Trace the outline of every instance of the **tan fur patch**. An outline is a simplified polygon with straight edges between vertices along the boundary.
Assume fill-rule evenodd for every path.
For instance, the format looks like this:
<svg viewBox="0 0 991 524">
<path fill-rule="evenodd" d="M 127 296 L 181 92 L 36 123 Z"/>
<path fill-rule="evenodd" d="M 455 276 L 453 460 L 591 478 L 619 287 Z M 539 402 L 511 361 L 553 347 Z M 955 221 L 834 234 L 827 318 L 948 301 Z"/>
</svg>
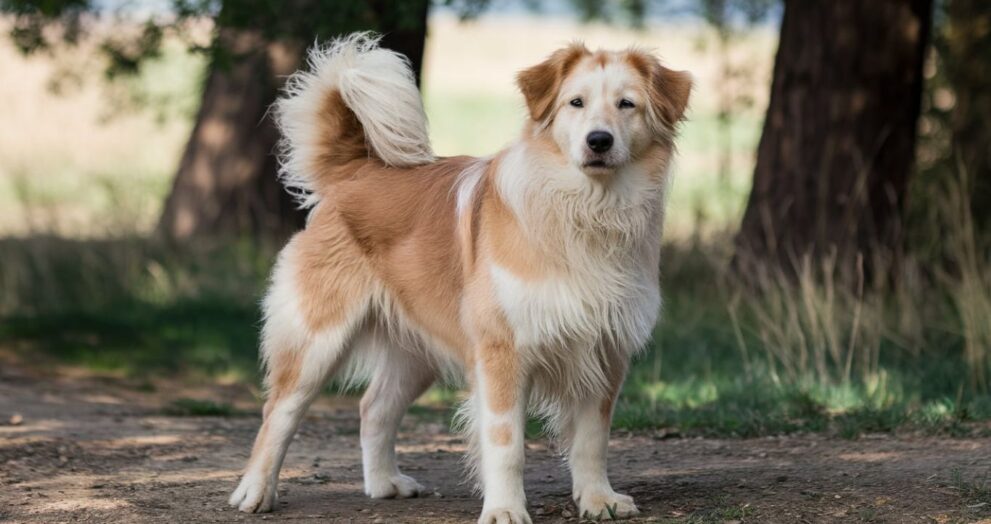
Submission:
<svg viewBox="0 0 991 524">
<path fill-rule="evenodd" d="M 269 394 L 269 398 L 265 406 L 266 413 L 280 399 L 294 390 L 298 382 L 302 363 L 302 352 L 294 349 L 290 348 L 282 351 L 275 352 L 270 359 L 267 379 Z"/>
<path fill-rule="evenodd" d="M 487 191 L 483 198 L 481 213 L 484 227 L 481 233 L 481 241 L 485 254 L 494 262 L 520 278 L 528 280 L 535 280 L 542 278 L 555 271 L 556 261 L 543 255 L 538 248 L 529 242 L 516 217 L 496 191 Z"/>
<path fill-rule="evenodd" d="M 609 388 L 602 400 L 600 404 L 600 414 L 607 423 L 611 420 L 615 404 L 621 391 L 629 363 L 625 359 L 617 358 L 612 358 L 603 364 L 609 381 Z"/>
<path fill-rule="evenodd" d="M 531 117 L 535 121 L 541 121 L 547 119 L 552 112 L 562 81 L 579 59 L 590 54 L 583 44 L 576 43 L 555 52 L 544 62 L 520 72 L 517 76 L 517 83 L 526 101 Z"/>
<path fill-rule="evenodd" d="M 322 116 L 320 120 L 318 155 L 313 156 L 311 169 L 315 175 L 313 180 L 322 181 L 335 181 L 346 178 L 354 172 L 353 166 L 348 166 L 351 162 L 368 158 L 368 149 L 365 141 L 363 128 L 355 115 L 345 104 L 339 92 L 335 90 L 328 93 L 319 111 Z"/>
<path fill-rule="evenodd" d="M 481 352 L 480 357 L 483 367 L 483 372 L 487 395 L 486 401 L 490 410 L 497 414 L 505 413 L 512 409 L 518 399 L 519 375 L 520 369 L 517 354 L 509 344 L 500 343 L 487 344 L 480 348 Z"/>
<path fill-rule="evenodd" d="M 508 423 L 501 423 L 492 426 L 489 431 L 489 438 L 492 443 L 498 446 L 508 446 L 512 440 L 513 434 L 513 429 Z"/>
<path fill-rule="evenodd" d="M 459 299 L 463 290 L 464 272 L 461 247 L 458 239 L 455 195 L 458 175 L 475 160 L 469 157 L 454 157 L 412 169 L 387 168 L 370 162 L 358 169 L 353 178 L 336 185 L 333 196 L 349 234 L 364 255 L 361 263 L 368 264 L 409 316 L 450 348 L 462 350 L 467 348 L 468 342 L 459 321 L 460 313 Z"/>
<path fill-rule="evenodd" d="M 666 125 L 673 126 L 683 119 L 692 88 L 692 76 L 685 71 L 674 71 L 665 67 L 653 56 L 638 50 L 630 49 L 623 55 L 625 60 L 637 73 L 643 77 L 647 86 L 647 92 L 651 104 L 660 115 Z"/>
<path fill-rule="evenodd" d="M 354 307 L 354 301 L 367 294 L 371 285 L 371 275 L 360 251 L 349 234 L 332 203 L 322 203 L 312 213 L 308 227 L 294 237 L 287 249 L 291 250 L 291 261 L 295 266 L 301 311 L 311 331 L 316 332 L 343 321 L 347 312 Z"/>
</svg>

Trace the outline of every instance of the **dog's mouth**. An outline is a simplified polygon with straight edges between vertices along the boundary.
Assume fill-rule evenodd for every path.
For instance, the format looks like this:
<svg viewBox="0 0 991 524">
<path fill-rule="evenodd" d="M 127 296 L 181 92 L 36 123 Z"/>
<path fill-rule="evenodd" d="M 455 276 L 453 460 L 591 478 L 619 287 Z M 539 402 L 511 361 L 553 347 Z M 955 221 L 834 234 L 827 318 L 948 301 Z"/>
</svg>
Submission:
<svg viewBox="0 0 991 524">
<path fill-rule="evenodd" d="M 616 169 L 616 164 L 601 157 L 594 157 L 584 161 L 581 165 L 582 169 L 594 174 L 598 174 L 612 171 Z"/>
</svg>

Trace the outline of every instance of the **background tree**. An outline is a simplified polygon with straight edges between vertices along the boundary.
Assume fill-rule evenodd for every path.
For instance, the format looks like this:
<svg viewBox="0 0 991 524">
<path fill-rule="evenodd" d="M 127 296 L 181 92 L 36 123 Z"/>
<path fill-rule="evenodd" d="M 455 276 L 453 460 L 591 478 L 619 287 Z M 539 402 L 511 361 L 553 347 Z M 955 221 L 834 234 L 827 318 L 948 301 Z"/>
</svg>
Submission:
<svg viewBox="0 0 991 524">
<path fill-rule="evenodd" d="M 962 170 L 971 195 L 971 210 L 978 230 L 984 238 L 991 236 L 991 42 L 991 9 L 987 2 L 979 0 L 948 0 L 946 8 L 947 19 L 942 32 L 937 39 L 943 58 L 943 64 L 952 94 L 950 124 L 952 134 L 951 169 Z"/>
<path fill-rule="evenodd" d="M 870 253 L 867 263 L 888 263 L 899 252 L 907 182 L 913 166 L 916 132 L 923 84 L 922 69 L 932 16 L 932 0 L 786 0 L 768 110 L 758 151 L 753 187 L 738 237 L 738 263 L 769 262 L 793 271 L 805 256 L 836 256 L 841 267 L 850 267 L 860 253 Z"/>
<path fill-rule="evenodd" d="M 340 34 L 360 30 L 375 30 L 384 34 L 383 45 L 408 55 L 417 74 L 421 70 L 429 0 L 345 0 L 325 3 L 318 0 L 240 0 L 236 1 L 174 0 L 167 16 L 153 15 L 143 22 L 143 28 L 133 39 L 109 35 L 101 46 L 109 58 L 108 76 L 137 71 L 143 60 L 158 55 L 165 33 L 180 33 L 185 21 L 206 17 L 214 19 L 214 38 L 209 48 L 210 64 L 197 117 L 157 228 L 160 235 L 173 241 L 219 236 L 246 236 L 279 240 L 301 225 L 304 217 L 278 183 L 276 158 L 272 154 L 279 134 L 266 114 L 286 76 L 300 66 L 305 48 L 316 40 L 323 41 Z M 0 10 L 14 14 L 13 40 L 25 52 L 49 51 L 58 42 L 76 44 L 89 19 L 98 16 L 98 3 L 87 0 L 0 0 Z"/>
<path fill-rule="evenodd" d="M 225 3 L 217 18 L 217 47 L 224 55 L 215 55 L 196 122 L 158 226 L 159 233 L 172 240 L 232 234 L 279 239 L 302 225 L 304 216 L 281 187 L 276 177 L 277 159 L 272 153 L 279 134 L 266 114 L 286 77 L 300 66 L 304 47 L 315 39 L 322 41 L 338 34 L 359 30 L 375 29 L 385 34 L 383 44 L 409 56 L 418 75 L 422 67 L 428 0 L 401 1 L 397 0 L 355 1 L 334 3 L 298 1 L 288 3 L 264 1 Z"/>
</svg>

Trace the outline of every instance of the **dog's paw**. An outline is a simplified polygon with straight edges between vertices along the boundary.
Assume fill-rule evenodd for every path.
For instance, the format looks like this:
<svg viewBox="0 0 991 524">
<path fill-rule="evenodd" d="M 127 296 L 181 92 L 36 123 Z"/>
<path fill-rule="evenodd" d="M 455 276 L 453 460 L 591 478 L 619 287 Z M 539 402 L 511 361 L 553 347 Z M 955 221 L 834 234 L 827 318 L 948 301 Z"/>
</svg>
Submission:
<svg viewBox="0 0 991 524">
<path fill-rule="evenodd" d="M 231 506 L 237 507 L 240 511 L 248 513 L 256 513 L 271 512 L 275 505 L 277 496 L 274 483 L 269 482 L 262 476 L 249 474 L 244 476 L 236 489 L 231 495 L 228 502 Z"/>
<path fill-rule="evenodd" d="M 483 510 L 477 524 L 532 524 L 532 520 L 526 510 L 522 508 L 518 509 L 500 508 Z"/>
<path fill-rule="evenodd" d="M 426 489 L 413 478 L 403 474 L 396 474 L 366 481 L 365 489 L 365 493 L 372 498 L 382 499 L 385 498 L 408 498 L 417 497 Z"/>
<path fill-rule="evenodd" d="M 597 520 L 613 520 L 625 518 L 637 515 L 639 511 L 630 496 L 617 493 L 610 489 L 601 490 L 586 490 L 575 497 L 579 510 L 579 516 L 584 519 Z"/>
</svg>

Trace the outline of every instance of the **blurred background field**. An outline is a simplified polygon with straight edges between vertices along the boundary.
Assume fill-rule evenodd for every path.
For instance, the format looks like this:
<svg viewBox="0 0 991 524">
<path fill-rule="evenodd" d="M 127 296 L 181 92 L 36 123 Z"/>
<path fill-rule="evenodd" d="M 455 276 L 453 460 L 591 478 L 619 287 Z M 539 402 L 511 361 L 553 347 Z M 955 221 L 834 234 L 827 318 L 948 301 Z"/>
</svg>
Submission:
<svg viewBox="0 0 991 524">
<path fill-rule="evenodd" d="M 11 80 L 0 85 L 0 110 L 4 124 L 0 131 L 0 236 L 16 236 L 41 231 L 77 237 L 149 233 L 159 215 L 195 116 L 207 60 L 177 45 L 167 45 L 163 56 L 145 63 L 139 76 L 110 84 L 102 83 L 103 65 L 91 49 L 82 48 L 55 59 L 23 56 L 7 41 L 0 42 L 0 76 Z M 573 40 L 584 40 L 590 47 L 619 48 L 638 46 L 656 51 L 671 68 L 690 70 L 698 83 L 689 119 L 683 129 L 667 234 L 689 236 L 697 228 L 716 231 L 738 222 L 747 195 L 766 97 L 776 38 L 773 27 L 757 27 L 736 45 L 730 59 L 749 68 L 751 76 L 733 87 L 754 100 L 751 106 L 737 110 L 729 124 L 732 156 L 728 172 L 720 174 L 721 131 L 717 122 L 720 56 L 712 52 L 715 36 L 700 23 L 647 27 L 639 30 L 558 18 L 495 15 L 464 23 L 451 13 L 441 13 L 430 17 L 422 87 L 435 151 L 442 155 L 489 155 L 515 139 L 523 122 L 523 103 L 513 82 L 516 72 L 539 61 L 553 50 Z"/>
<path fill-rule="evenodd" d="M 920 431 L 954 434 L 981 432 L 991 415 L 987 378 L 991 348 L 991 281 L 986 260 L 952 192 L 936 193 L 921 225 L 923 238 L 942 238 L 931 257 L 910 255 L 900 269 L 903 278 L 845 284 L 834 281 L 828 257 L 802 265 L 794 282 L 772 272 L 744 281 L 731 269 L 733 238 L 747 204 L 778 40 L 776 20 L 751 26 L 721 53 L 716 32 L 698 21 L 650 22 L 642 29 L 578 21 L 570 17 L 493 13 L 465 23 L 444 10 L 430 16 L 422 84 L 435 150 L 441 155 L 493 153 L 515 137 L 523 121 L 523 103 L 513 84 L 514 73 L 576 38 L 593 47 L 639 46 L 655 50 L 671 68 L 690 70 L 697 86 L 681 136 L 668 209 L 662 267 L 665 307 L 652 344 L 636 362 L 615 420 L 623 429 L 662 428 L 675 432 L 747 436 L 799 431 L 825 431 L 849 437 L 873 431 Z M 162 56 L 143 62 L 138 75 L 105 83 L 101 61 L 85 44 L 56 56 L 24 56 L 0 39 L 0 284 L 0 347 L 11 359 L 49 366 L 81 366 L 102 373 L 151 378 L 163 374 L 188 380 L 257 383 L 258 300 L 278 245 L 244 239 L 204 243 L 182 250 L 148 239 L 154 229 L 194 121 L 207 65 L 206 58 L 167 41 Z M 421 404 L 448 406 L 454 396 L 440 387 L 421 399 Z"/>
</svg>

